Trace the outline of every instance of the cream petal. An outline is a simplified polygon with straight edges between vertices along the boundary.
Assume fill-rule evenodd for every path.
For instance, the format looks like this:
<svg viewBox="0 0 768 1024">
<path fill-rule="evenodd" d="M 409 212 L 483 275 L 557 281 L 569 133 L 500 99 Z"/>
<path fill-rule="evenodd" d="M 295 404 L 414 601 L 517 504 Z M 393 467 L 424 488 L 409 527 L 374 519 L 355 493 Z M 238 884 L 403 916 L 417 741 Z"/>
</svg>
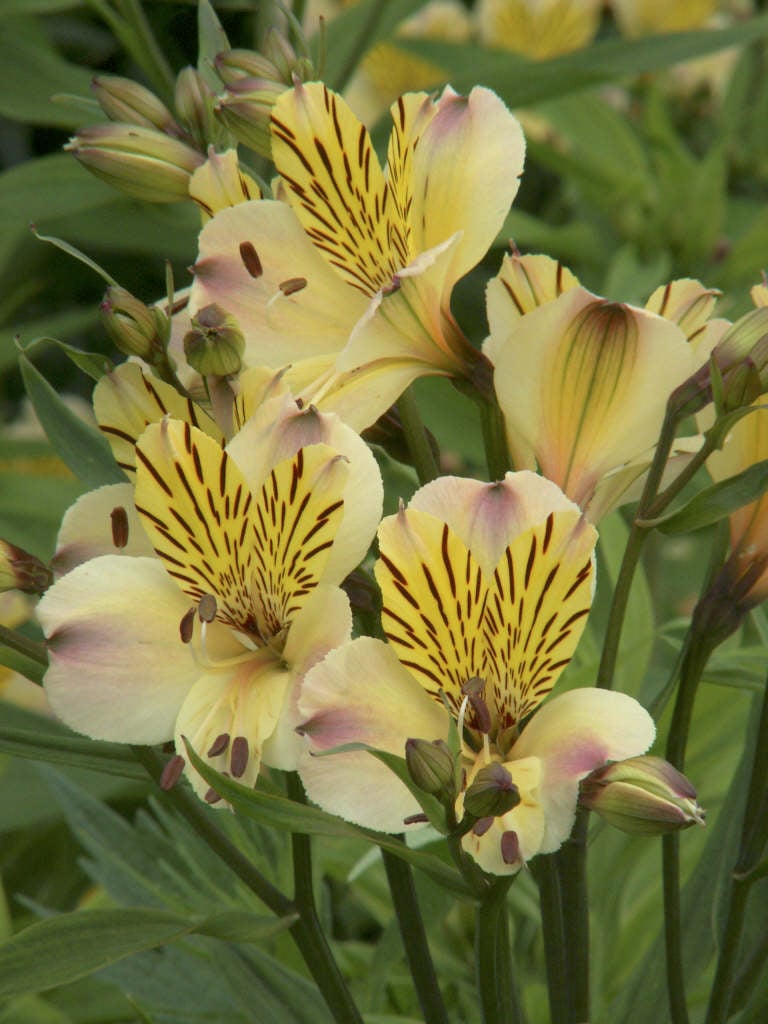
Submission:
<svg viewBox="0 0 768 1024">
<path fill-rule="evenodd" d="M 299 698 L 299 710 L 310 750 L 302 758 L 299 770 L 310 798 L 325 809 L 355 823 L 381 831 L 394 832 L 403 831 L 403 819 L 420 811 L 418 804 L 397 777 L 369 753 L 364 751 L 312 756 L 318 752 L 350 743 L 362 743 L 403 757 L 407 738 L 447 739 L 449 718 L 443 708 L 429 698 L 409 673 L 403 669 L 389 647 L 376 639 L 363 637 L 335 649 L 305 675 Z"/>
<path fill-rule="evenodd" d="M 215 302 L 236 318 L 246 338 L 245 362 L 249 365 L 267 365 L 278 368 L 295 359 L 341 351 L 354 324 L 364 312 L 369 299 L 343 281 L 313 246 L 291 208 L 283 202 L 263 200 L 227 209 L 217 213 L 201 232 L 190 306 L 194 310 Z M 284 281 L 304 279 L 307 286 L 285 295 L 279 287 Z"/>
<path fill-rule="evenodd" d="M 62 575 L 77 565 L 100 555 L 115 554 L 126 556 L 153 556 L 153 548 L 142 526 L 134 505 L 132 485 L 127 483 L 104 486 L 81 496 L 66 512 L 58 535 L 56 552 L 52 564 L 57 575 Z M 127 541 L 121 548 L 114 545 L 124 527 L 127 528 Z"/>
<path fill-rule="evenodd" d="M 70 727 L 94 738 L 129 743 L 152 744 L 171 738 L 178 709 L 200 673 L 190 647 L 181 642 L 178 624 L 191 605 L 155 558 L 125 558 L 111 555 L 98 557 L 74 568 L 47 592 L 36 611 L 47 638 L 50 663 L 45 679 L 45 688 L 54 711 Z"/>
<path fill-rule="evenodd" d="M 642 754 L 652 745 L 655 735 L 655 726 L 649 714 L 634 698 L 622 693 L 594 688 L 580 688 L 563 693 L 544 704 L 528 723 L 511 751 L 514 759 L 536 756 L 544 763 L 539 799 L 545 813 L 546 827 L 540 852 L 545 853 L 558 849 L 570 832 L 575 815 L 579 781 L 600 765 Z"/>
<path fill-rule="evenodd" d="M 686 278 L 675 280 L 659 287 L 652 294 L 646 304 L 646 309 L 678 324 L 689 340 L 699 333 L 709 320 L 721 293 L 715 289 L 707 289 L 697 280 Z"/>
</svg>

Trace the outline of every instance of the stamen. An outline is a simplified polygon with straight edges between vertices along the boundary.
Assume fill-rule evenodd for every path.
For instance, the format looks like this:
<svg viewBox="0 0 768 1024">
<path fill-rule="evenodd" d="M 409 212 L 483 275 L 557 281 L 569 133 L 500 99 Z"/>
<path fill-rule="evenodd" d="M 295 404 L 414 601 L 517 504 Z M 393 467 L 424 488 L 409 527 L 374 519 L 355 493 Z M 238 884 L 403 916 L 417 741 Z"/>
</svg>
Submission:
<svg viewBox="0 0 768 1024">
<path fill-rule="evenodd" d="M 481 818 L 473 825 L 472 830 L 473 834 L 480 837 L 486 834 L 493 824 L 495 820 L 493 816 L 489 816 Z"/>
<path fill-rule="evenodd" d="M 238 736 L 233 740 L 230 761 L 232 775 L 236 778 L 242 777 L 246 770 L 249 758 L 249 744 L 247 738 L 243 736 Z"/>
<path fill-rule="evenodd" d="M 390 282 L 382 287 L 382 294 L 385 296 L 391 295 L 399 290 L 401 286 L 401 282 L 399 277 L 396 273 L 392 278 Z"/>
<path fill-rule="evenodd" d="M 475 724 L 479 731 L 485 734 L 490 732 L 492 725 L 492 721 L 489 709 L 481 694 L 485 686 L 485 680 L 478 676 L 474 676 L 467 680 L 461 689 L 472 707 L 475 719 Z"/>
<path fill-rule="evenodd" d="M 204 797 L 205 802 L 211 805 L 218 803 L 222 798 L 220 794 L 211 787 L 207 791 Z"/>
<path fill-rule="evenodd" d="M 210 623 L 215 619 L 217 612 L 217 602 L 214 594 L 204 594 L 200 600 L 198 606 L 198 615 L 202 623 Z"/>
<path fill-rule="evenodd" d="M 159 784 L 161 789 L 165 791 L 169 791 L 176 785 L 180 778 L 185 765 L 185 759 L 179 755 L 174 755 L 165 765 L 162 772 Z"/>
<path fill-rule="evenodd" d="M 225 751 L 229 745 L 230 741 L 230 734 L 225 732 L 218 735 L 209 749 L 207 753 L 207 757 L 216 757 Z"/>
<path fill-rule="evenodd" d="M 429 821 L 428 817 L 425 813 L 421 812 L 408 816 L 403 819 L 403 824 L 406 825 L 418 823 L 425 823 Z"/>
<path fill-rule="evenodd" d="M 116 506 L 110 514 L 113 545 L 119 549 L 123 548 L 127 545 L 129 534 L 129 529 L 127 513 L 125 508 L 121 506 Z"/>
<path fill-rule="evenodd" d="M 515 831 L 508 830 L 503 833 L 501 839 L 501 853 L 503 861 L 507 864 L 515 864 L 521 861 L 520 848 L 518 837 Z"/>
<path fill-rule="evenodd" d="M 185 613 L 180 622 L 179 629 L 182 642 L 186 644 L 190 643 L 192 639 L 194 628 L 194 622 L 196 609 L 193 607 Z"/>
<path fill-rule="evenodd" d="M 239 247 L 240 256 L 246 270 L 252 278 L 257 279 L 262 275 L 263 271 L 261 262 L 255 248 L 251 242 L 242 242 Z"/>
<path fill-rule="evenodd" d="M 304 289 L 307 285 L 307 279 L 302 277 L 297 277 L 295 278 L 291 278 L 279 283 L 278 287 L 283 294 L 287 296 L 294 294 Z"/>
</svg>

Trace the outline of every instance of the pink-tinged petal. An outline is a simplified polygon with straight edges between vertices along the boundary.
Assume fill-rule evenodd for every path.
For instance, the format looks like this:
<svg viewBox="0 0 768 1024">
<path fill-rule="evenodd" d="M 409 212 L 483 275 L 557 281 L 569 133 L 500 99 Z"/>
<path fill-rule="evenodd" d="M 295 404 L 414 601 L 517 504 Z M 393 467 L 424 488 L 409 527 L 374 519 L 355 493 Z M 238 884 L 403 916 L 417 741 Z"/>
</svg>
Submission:
<svg viewBox="0 0 768 1024">
<path fill-rule="evenodd" d="M 442 243 L 460 231 L 460 241 L 452 250 L 445 278 L 447 291 L 482 259 L 498 234 L 518 189 L 525 153 L 525 142 L 520 124 L 496 94 L 486 88 L 475 87 L 466 98 L 446 89 L 437 103 L 437 111 L 424 130 L 413 155 L 413 205 L 411 214 L 414 252 L 422 252 Z"/>
<path fill-rule="evenodd" d="M 420 810 L 418 804 L 397 777 L 369 753 L 364 751 L 315 756 L 318 752 L 351 743 L 361 743 L 404 757 L 407 738 L 446 739 L 448 732 L 448 717 L 445 711 L 428 697 L 409 673 L 403 669 L 388 646 L 377 640 L 365 637 L 353 641 L 333 651 L 305 676 L 299 696 L 299 707 L 311 753 L 304 754 L 299 770 L 310 798 L 325 809 L 353 822 L 382 831 L 402 832 L 404 819 Z"/>
<path fill-rule="evenodd" d="M 308 671 L 332 650 L 350 640 L 352 628 L 352 613 L 347 595 L 340 589 L 322 584 L 316 588 L 296 615 L 291 624 L 283 653 L 283 660 L 291 671 L 291 685 L 286 689 L 284 702 L 275 730 L 265 744 L 263 752 L 264 763 L 282 770 L 296 770 L 300 757 L 307 745 L 296 730 L 303 719 L 297 704 L 301 682 Z"/>
<path fill-rule="evenodd" d="M 225 772 L 246 786 L 255 785 L 261 763 L 263 746 L 275 730 L 291 683 L 291 673 L 271 651 L 265 649 L 249 653 L 235 669 L 212 670 L 200 676 L 186 698 L 179 712 L 175 730 L 176 751 L 184 757 L 184 736 L 199 755 L 219 772 Z M 205 798 L 210 786 L 188 765 L 188 777 L 199 796 Z M 212 793 L 208 802 L 214 802 Z"/>
<path fill-rule="evenodd" d="M 134 505 L 132 486 L 127 483 L 104 486 L 81 496 L 68 510 L 64 516 L 57 540 L 57 549 L 53 561 L 54 569 L 58 576 L 66 573 L 79 564 L 100 555 L 115 554 L 127 556 L 153 556 L 153 548 L 142 526 Z"/>
<path fill-rule="evenodd" d="M 263 200 L 223 210 L 215 216 L 201 232 L 190 306 L 193 311 L 215 302 L 236 318 L 246 338 L 245 361 L 247 365 L 268 365 L 278 369 L 295 359 L 341 351 L 352 328 L 365 311 L 369 299 L 343 281 L 310 242 L 293 210 L 283 202 Z"/>
<path fill-rule="evenodd" d="M 598 766 L 644 753 L 651 745 L 655 736 L 655 726 L 649 714 L 635 699 L 621 693 L 593 688 L 582 688 L 566 692 L 547 702 L 532 718 L 510 752 L 513 758 L 539 757 L 544 762 L 539 797 L 546 819 L 546 829 L 540 852 L 545 853 L 558 849 L 570 832 L 575 814 L 579 781 Z"/>
<path fill-rule="evenodd" d="M 201 671 L 194 659 L 191 647 L 182 643 L 179 631 L 180 620 L 189 611 L 190 603 L 156 559 L 101 556 L 74 568 L 48 591 L 38 606 L 37 614 L 47 638 L 50 662 L 44 686 L 55 713 L 70 727 L 94 738 L 129 743 L 154 744 L 171 738 L 178 709 Z"/>
<path fill-rule="evenodd" d="M 176 389 L 144 371 L 140 363 L 128 362 L 119 366 L 110 374 L 104 375 L 96 386 L 93 396 L 94 408 L 100 428 L 110 442 L 116 461 L 124 469 L 130 472 L 135 470 L 135 446 L 138 439 L 149 424 L 157 423 L 167 415 L 191 424 L 219 442 L 222 438 L 221 431 L 211 418 L 195 403 L 181 395 Z"/>
<path fill-rule="evenodd" d="M 419 489 L 409 502 L 409 508 L 423 511 L 443 520 L 471 551 L 486 575 L 492 574 L 504 552 L 516 536 L 545 521 L 550 513 L 566 511 L 579 515 L 579 508 L 553 483 L 534 472 L 507 473 L 502 482 L 486 483 L 463 477 L 440 477 Z"/>
</svg>

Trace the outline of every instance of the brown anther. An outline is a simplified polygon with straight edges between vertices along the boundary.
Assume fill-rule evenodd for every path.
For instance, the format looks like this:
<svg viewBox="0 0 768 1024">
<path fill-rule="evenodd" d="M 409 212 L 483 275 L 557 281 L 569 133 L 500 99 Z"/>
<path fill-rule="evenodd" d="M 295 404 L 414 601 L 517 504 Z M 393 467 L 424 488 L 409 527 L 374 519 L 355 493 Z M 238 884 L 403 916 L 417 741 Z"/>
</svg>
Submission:
<svg viewBox="0 0 768 1024">
<path fill-rule="evenodd" d="M 179 629 L 181 639 L 184 644 L 189 643 L 192 639 L 194 627 L 194 621 L 196 610 L 194 606 L 185 613 L 180 622 Z"/>
<path fill-rule="evenodd" d="M 255 248 L 251 242 L 242 242 L 239 247 L 240 256 L 244 266 L 247 271 L 252 278 L 257 279 L 263 274 L 263 270 L 261 262 Z"/>
<path fill-rule="evenodd" d="M 216 790 L 211 787 L 206 791 L 204 798 L 205 802 L 212 805 L 218 802 L 222 799 L 220 795 Z"/>
<path fill-rule="evenodd" d="M 476 676 L 471 677 L 462 685 L 461 690 L 462 695 L 470 697 L 475 696 L 480 696 L 485 685 L 485 681 L 482 677 Z"/>
<path fill-rule="evenodd" d="M 162 771 L 159 784 L 161 789 L 168 791 L 172 789 L 178 782 L 182 774 L 185 764 L 185 759 L 179 755 L 175 755 L 167 761 Z"/>
<path fill-rule="evenodd" d="M 480 837 L 486 834 L 493 824 L 495 819 L 492 815 L 478 819 L 472 827 L 472 831 L 476 836 Z"/>
<path fill-rule="evenodd" d="M 394 275 L 391 281 L 382 287 L 382 294 L 385 296 L 390 295 L 398 291 L 402 285 L 398 275 Z"/>
<path fill-rule="evenodd" d="M 236 779 L 242 777 L 246 770 L 250 754 L 248 739 L 242 736 L 238 736 L 233 741 L 231 750 L 230 763 L 232 774 Z"/>
<path fill-rule="evenodd" d="M 117 506 L 110 512 L 111 525 L 113 545 L 118 549 L 123 548 L 127 545 L 129 533 L 129 529 L 127 513 L 125 508 L 121 506 Z"/>
<path fill-rule="evenodd" d="M 469 695 L 469 703 L 473 710 L 474 714 L 474 724 L 480 732 L 486 734 L 490 732 L 492 725 L 492 721 L 489 709 L 486 703 L 480 696 Z"/>
<path fill-rule="evenodd" d="M 230 741 L 230 734 L 225 732 L 218 735 L 207 752 L 207 757 L 216 757 L 225 751 L 229 745 Z"/>
<path fill-rule="evenodd" d="M 284 295 L 288 296 L 303 290 L 307 285 L 307 279 L 302 277 L 297 277 L 295 278 L 290 278 L 280 283 L 278 286 L 280 290 Z"/>
<path fill-rule="evenodd" d="M 500 846 L 502 858 L 505 863 L 510 865 L 515 864 L 521 861 L 520 848 L 518 837 L 516 832 L 508 830 L 502 834 Z"/>
<path fill-rule="evenodd" d="M 425 813 L 421 812 L 408 816 L 403 819 L 403 824 L 408 825 L 418 823 L 427 823 L 429 819 Z"/>
<path fill-rule="evenodd" d="M 215 618 L 217 613 L 217 604 L 215 596 L 211 594 L 204 594 L 201 598 L 198 605 L 198 615 L 201 622 L 211 623 Z"/>
</svg>

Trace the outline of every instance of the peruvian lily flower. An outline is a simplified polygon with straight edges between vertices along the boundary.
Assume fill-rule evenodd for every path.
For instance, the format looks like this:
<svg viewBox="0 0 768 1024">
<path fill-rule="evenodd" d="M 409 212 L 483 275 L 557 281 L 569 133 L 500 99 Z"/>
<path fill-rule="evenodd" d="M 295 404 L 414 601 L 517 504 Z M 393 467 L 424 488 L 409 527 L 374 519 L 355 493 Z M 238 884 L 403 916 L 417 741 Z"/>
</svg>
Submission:
<svg viewBox="0 0 768 1024">
<path fill-rule="evenodd" d="M 82 498 L 65 522 L 58 564 L 68 571 L 47 593 L 37 609 L 51 655 L 44 686 L 55 711 L 70 727 L 95 738 L 147 745 L 174 739 L 182 754 L 184 735 L 212 766 L 254 785 L 261 761 L 286 770 L 295 767 L 300 743 L 294 731 L 296 686 L 308 667 L 350 636 L 352 612 L 339 584 L 365 555 L 381 514 L 382 484 L 374 458 L 358 436 L 335 417 L 300 408 L 285 395 L 266 402 L 226 446 L 188 422 L 167 418 L 146 427 L 135 447 L 135 504 L 128 484 L 102 489 Z M 194 788 L 213 802 L 218 797 L 188 768 Z"/>
<path fill-rule="evenodd" d="M 548 694 L 574 651 L 585 624 L 593 594 L 595 530 L 555 484 L 525 470 L 492 484 L 445 476 L 418 490 L 408 508 L 384 520 L 379 530 L 380 558 L 375 571 L 383 594 L 382 620 L 388 643 L 364 637 L 335 649 L 306 675 L 298 702 L 310 748 L 299 768 L 311 799 L 356 824 L 397 833 L 419 808 L 406 786 L 366 750 L 332 752 L 335 748 L 355 742 L 403 756 L 407 738 L 447 739 L 452 716 L 461 734 L 466 786 L 487 764 L 500 763 L 509 774 L 521 798 L 517 806 L 499 816 L 481 819 L 463 839 L 464 847 L 488 873 L 511 873 L 535 855 L 557 849 L 572 829 L 580 780 L 599 765 L 646 751 L 655 734 L 651 719 L 635 700 L 623 694 L 593 689 L 572 690 L 546 703 L 525 725 L 524 721 Z M 460 793 L 456 810 L 460 818 L 465 792 Z"/>
<path fill-rule="evenodd" d="M 694 281 L 677 281 L 653 293 L 646 310 L 601 299 L 584 289 L 570 272 L 548 257 L 507 256 L 497 277 L 488 284 L 487 299 L 490 334 L 483 350 L 494 365 L 494 386 L 505 420 L 509 450 L 516 468 L 536 468 L 553 481 L 595 521 L 622 500 L 629 500 L 628 489 L 648 468 L 671 392 L 703 364 L 728 323 L 709 319 L 716 295 Z M 682 439 L 679 447 L 682 452 L 701 443 Z"/>
<path fill-rule="evenodd" d="M 315 385 L 301 396 L 317 404 L 338 385 L 359 387 L 357 428 L 367 426 L 392 404 L 412 380 L 423 374 L 482 375 L 483 358 L 466 340 L 450 310 L 453 285 L 480 261 L 498 234 L 517 189 L 525 152 L 519 124 L 494 92 L 477 87 L 465 98 L 448 89 L 436 100 L 423 93 L 406 94 L 392 107 L 393 125 L 385 171 L 379 165 L 368 134 L 341 97 L 317 81 L 286 91 L 275 104 L 272 119 L 272 151 L 286 201 L 258 201 L 219 212 L 202 230 L 191 300 L 192 310 L 215 303 L 235 317 L 246 338 L 245 364 L 279 367 L 306 359 L 314 360 Z"/>
</svg>

